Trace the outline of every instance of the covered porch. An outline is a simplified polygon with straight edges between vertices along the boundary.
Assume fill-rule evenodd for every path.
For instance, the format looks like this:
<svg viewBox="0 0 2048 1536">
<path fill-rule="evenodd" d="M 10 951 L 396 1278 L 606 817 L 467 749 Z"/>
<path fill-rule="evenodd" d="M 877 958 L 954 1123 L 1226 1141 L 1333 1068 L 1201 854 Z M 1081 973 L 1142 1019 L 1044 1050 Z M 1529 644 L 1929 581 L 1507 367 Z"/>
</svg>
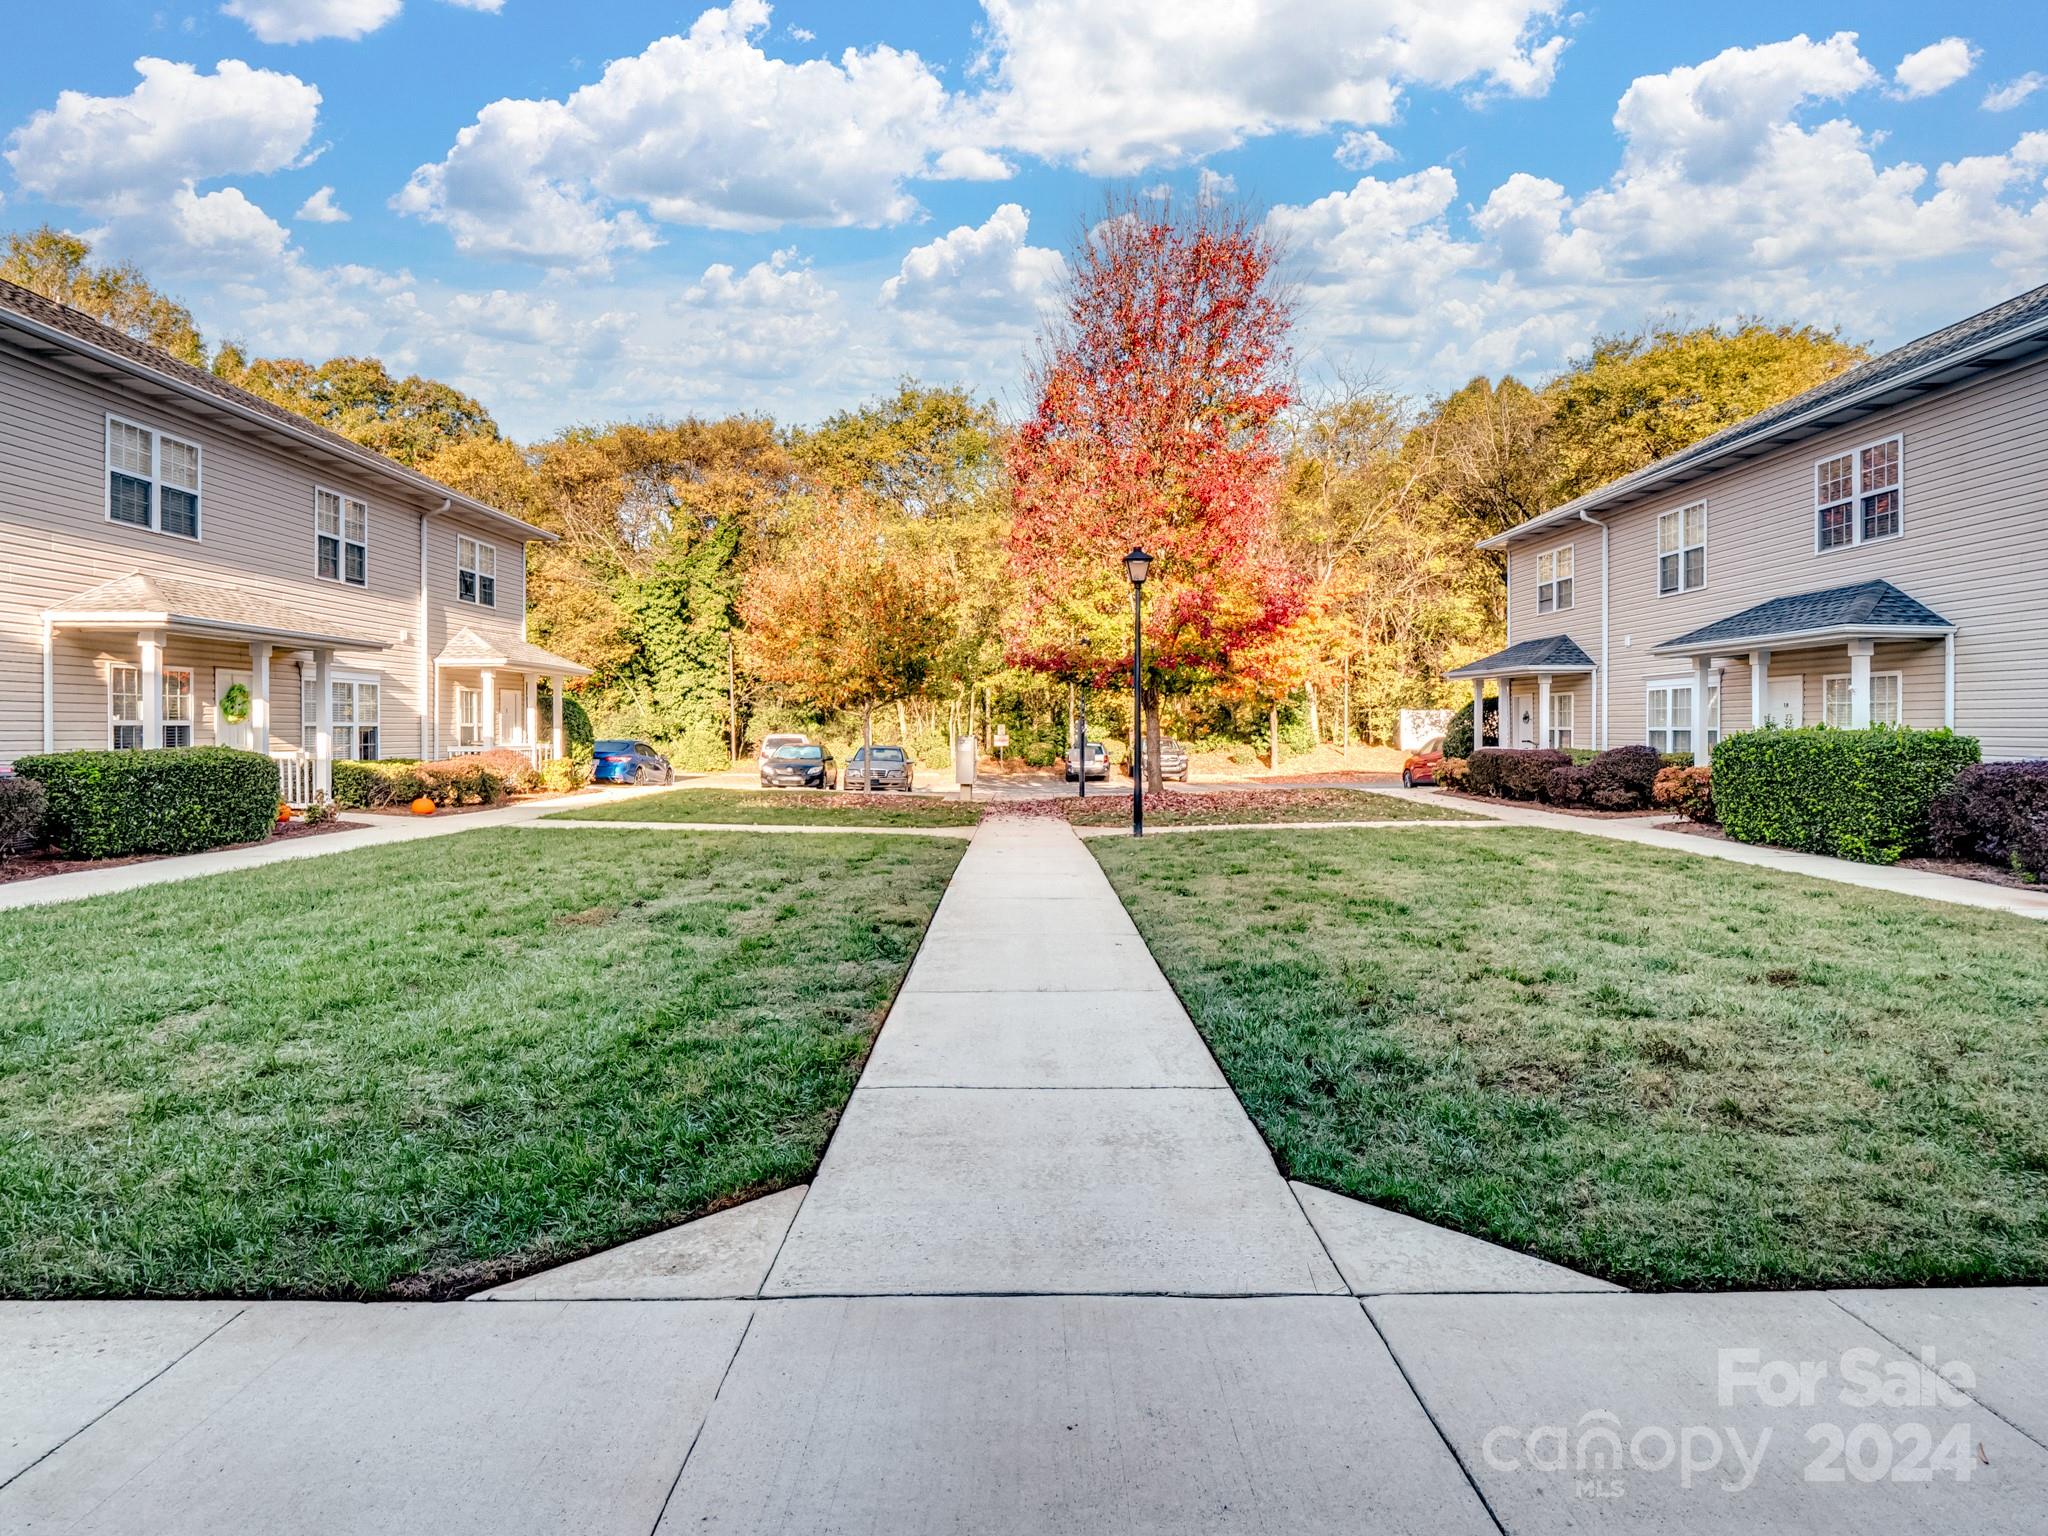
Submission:
<svg viewBox="0 0 2048 1536">
<path fill-rule="evenodd" d="M 1596 667 L 1591 657 L 1569 636 L 1555 635 L 1522 642 L 1446 673 L 1449 679 L 1470 681 L 1473 690 L 1474 746 L 1573 747 L 1592 744 L 1597 715 L 1592 694 Z M 1487 682 L 1494 682 L 1498 723 L 1491 738 L 1484 735 Z"/>
<path fill-rule="evenodd" d="M 1723 685 L 1747 672 L 1747 719 L 1751 729 L 1770 720 L 1790 727 L 1819 722 L 1846 729 L 1866 729 L 1873 725 L 1931 724 L 1937 707 L 1941 725 L 1955 727 L 1955 625 L 1887 581 L 1879 580 L 1771 599 L 1651 648 L 1652 656 L 1683 662 L 1690 668 L 1691 739 L 1709 756 L 1716 732 L 1708 730 L 1710 700 L 1718 706 L 1720 733 L 1742 714 L 1740 692 Z"/>
<path fill-rule="evenodd" d="M 330 793 L 337 739 L 336 654 L 385 651 L 388 641 L 313 624 L 299 611 L 221 585 L 135 573 L 103 583 L 43 612 L 43 741 L 46 752 L 58 748 L 60 707 L 89 711 L 65 698 L 59 675 L 60 656 L 80 642 L 97 649 L 105 694 L 105 747 L 142 749 L 211 744 L 262 752 L 278 764 L 280 799 L 298 806 Z M 289 688 L 288 708 L 280 712 L 277 676 L 294 662 L 300 682 Z M 294 740 L 286 719 L 300 726 Z"/>
<path fill-rule="evenodd" d="M 519 751 L 536 766 L 567 754 L 563 702 L 568 679 L 589 677 L 591 669 L 550 652 L 519 637 L 465 625 L 456 630 L 434 662 L 436 706 L 433 725 L 433 757 L 454 756 L 501 750 Z M 538 693 L 545 680 L 550 695 L 545 722 Z"/>
</svg>

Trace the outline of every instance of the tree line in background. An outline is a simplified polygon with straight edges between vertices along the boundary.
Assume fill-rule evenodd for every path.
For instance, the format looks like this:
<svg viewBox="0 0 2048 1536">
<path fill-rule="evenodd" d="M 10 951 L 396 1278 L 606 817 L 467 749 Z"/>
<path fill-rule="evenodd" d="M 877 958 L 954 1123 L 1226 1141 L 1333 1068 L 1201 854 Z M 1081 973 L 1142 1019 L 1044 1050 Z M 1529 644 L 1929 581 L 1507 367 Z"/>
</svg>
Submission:
<svg viewBox="0 0 2048 1536">
<path fill-rule="evenodd" d="M 769 729 L 810 728 L 843 745 L 866 724 L 944 763 L 952 735 L 1006 725 L 1018 756 L 1049 763 L 1064 746 L 1076 689 L 1090 689 L 1090 735 L 1128 734 L 1131 608 L 1120 557 L 1140 543 L 1157 558 L 1146 596 L 1145 727 L 1253 755 L 1391 739 L 1399 709 L 1454 702 L 1443 671 L 1498 648 L 1506 625 L 1500 561 L 1474 544 L 1852 367 L 1865 351 L 1811 325 L 1650 326 L 1608 338 L 1542 386 L 1481 376 L 1442 398 L 1421 401 L 1362 378 L 1300 386 L 1288 346 L 1292 315 L 1280 251 L 1253 216 L 1211 200 L 1187 206 L 1116 199 L 1078 245 L 1030 375 L 1030 411 L 1014 425 L 967 389 L 903 381 L 893 393 L 802 427 L 746 415 L 571 427 L 541 442 L 515 444 L 476 399 L 433 379 L 394 376 L 377 358 L 256 358 L 231 341 L 208 348 L 190 314 L 131 265 L 96 263 L 85 240 L 46 228 L 6 238 L 0 273 L 558 535 L 528 551 L 529 630 L 537 642 L 594 668 L 580 694 L 600 733 L 653 738 L 685 767 L 719 766 Z"/>
</svg>

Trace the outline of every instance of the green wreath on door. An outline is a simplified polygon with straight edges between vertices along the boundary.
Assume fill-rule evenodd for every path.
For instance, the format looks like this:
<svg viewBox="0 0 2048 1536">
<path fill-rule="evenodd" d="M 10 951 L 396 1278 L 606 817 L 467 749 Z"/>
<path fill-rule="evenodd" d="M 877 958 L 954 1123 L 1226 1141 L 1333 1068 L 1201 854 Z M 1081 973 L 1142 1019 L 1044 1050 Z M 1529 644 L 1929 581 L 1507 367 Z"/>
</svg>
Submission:
<svg viewBox="0 0 2048 1536">
<path fill-rule="evenodd" d="M 249 720 L 252 704 L 250 692 L 244 684 L 237 683 L 230 686 L 223 694 L 219 702 L 219 712 L 222 719 L 231 724 L 240 724 Z"/>
</svg>

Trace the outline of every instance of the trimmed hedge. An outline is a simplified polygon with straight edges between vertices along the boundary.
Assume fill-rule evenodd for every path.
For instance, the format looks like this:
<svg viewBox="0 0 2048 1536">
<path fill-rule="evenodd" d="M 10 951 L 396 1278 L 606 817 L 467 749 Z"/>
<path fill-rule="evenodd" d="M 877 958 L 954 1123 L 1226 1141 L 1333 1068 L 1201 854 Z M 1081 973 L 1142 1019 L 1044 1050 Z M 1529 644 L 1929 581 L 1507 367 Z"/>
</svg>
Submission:
<svg viewBox="0 0 2048 1536">
<path fill-rule="evenodd" d="M 441 806 L 495 804 L 509 792 L 539 780 L 524 754 L 503 751 L 469 754 L 434 762 L 400 759 L 353 762 L 337 761 L 332 765 L 335 804 L 357 809 L 408 805 L 416 799 L 427 798 Z"/>
<path fill-rule="evenodd" d="M 264 839 L 276 823 L 279 800 L 278 769 L 269 757 L 224 746 L 162 749 L 86 751 L 17 758 L 15 773 L 40 782 L 48 795 L 44 829 L 50 841 L 72 857 L 111 858 L 142 854 L 178 854 Z"/>
<path fill-rule="evenodd" d="M 1459 709 L 1454 712 L 1445 732 L 1443 750 L 1447 758 L 1468 758 L 1475 747 L 1473 736 L 1473 702 L 1468 698 Z M 1488 735 L 1497 734 L 1498 724 L 1498 700 L 1489 700 L 1484 719 Z"/>
<path fill-rule="evenodd" d="M 1545 795 L 1554 804 L 1612 811 L 1639 810 L 1650 805 L 1654 784 L 1662 764 L 1656 751 L 1645 744 L 1610 749 L 1550 772 Z"/>
<path fill-rule="evenodd" d="M 1548 794 L 1553 771 L 1573 766 L 1569 752 L 1553 749 L 1480 748 L 1468 758 L 1468 786 L 1474 793 L 1514 799 L 1541 800 Z"/>
<path fill-rule="evenodd" d="M 1652 800 L 1657 807 L 1671 810 L 1687 820 L 1710 825 L 1718 823 L 1713 802 L 1713 773 L 1711 767 L 1665 766 L 1659 769 L 1654 782 Z"/>
<path fill-rule="evenodd" d="M 2048 876 L 2048 761 L 2033 760 L 1973 765 L 1963 769 L 1930 806 L 1930 843 L 1935 853 L 2008 866 L 2016 873 L 2038 880 Z"/>
<path fill-rule="evenodd" d="M 1733 838 L 1885 865 L 1928 848 L 1931 805 L 1980 754 L 1978 741 L 1943 730 L 1921 731 L 1883 727 L 1848 731 L 1822 726 L 1789 730 L 1769 726 L 1726 738 L 1714 749 L 1712 768 L 1713 799 L 1723 828 Z"/>
</svg>

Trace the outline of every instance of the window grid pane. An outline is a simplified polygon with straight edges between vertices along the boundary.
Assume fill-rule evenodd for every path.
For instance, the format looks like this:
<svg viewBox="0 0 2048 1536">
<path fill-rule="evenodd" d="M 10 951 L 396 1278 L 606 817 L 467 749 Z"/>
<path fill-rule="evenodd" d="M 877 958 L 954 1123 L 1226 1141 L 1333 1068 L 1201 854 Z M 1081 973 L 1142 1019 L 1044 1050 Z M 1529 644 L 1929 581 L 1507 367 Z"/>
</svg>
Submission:
<svg viewBox="0 0 2048 1536">
<path fill-rule="evenodd" d="M 159 525 L 160 531 L 196 539 L 199 535 L 199 498 L 193 492 L 164 485 L 159 492 L 161 503 Z"/>
<path fill-rule="evenodd" d="M 349 499 L 345 504 L 346 525 L 345 537 L 354 542 L 365 543 L 367 538 L 367 507 L 363 502 Z"/>
<path fill-rule="evenodd" d="M 340 546 L 338 541 L 329 535 L 322 534 L 317 537 L 317 572 L 320 577 L 330 579 L 338 578 L 340 573 Z"/>
<path fill-rule="evenodd" d="M 366 584 L 366 563 L 364 546 L 357 543 L 351 543 L 345 546 L 346 555 L 344 579 L 351 584 L 362 585 Z"/>
<path fill-rule="evenodd" d="M 149 481 L 116 471 L 110 474 L 109 516 L 114 520 L 146 528 L 151 526 L 151 485 Z"/>
<path fill-rule="evenodd" d="M 1671 593 L 1679 590 L 1680 567 L 1680 556 L 1675 553 L 1660 556 L 1659 567 L 1659 588 L 1661 593 Z"/>
<path fill-rule="evenodd" d="M 341 530 L 340 498 L 336 494 L 322 490 L 316 490 L 316 530 L 322 534 L 339 538 Z"/>
<path fill-rule="evenodd" d="M 1659 548 L 1660 554 L 1671 554 L 1677 552 L 1679 545 L 1679 518 L 1677 513 L 1665 513 L 1660 516 L 1658 526 Z"/>
<path fill-rule="evenodd" d="M 109 443 L 109 467 L 145 478 L 152 477 L 154 470 L 151 433 L 121 422 L 110 421 L 108 425 Z"/>
<path fill-rule="evenodd" d="M 1886 490 L 1876 495 L 1864 497 L 1862 504 L 1862 538 L 1868 540 L 1887 537 L 1897 533 L 1900 527 L 1899 512 L 1899 498 L 1897 490 Z"/>
<path fill-rule="evenodd" d="M 196 446 L 167 437 L 159 441 L 158 479 L 165 485 L 176 487 L 195 493 L 199 490 L 199 451 Z"/>
</svg>

